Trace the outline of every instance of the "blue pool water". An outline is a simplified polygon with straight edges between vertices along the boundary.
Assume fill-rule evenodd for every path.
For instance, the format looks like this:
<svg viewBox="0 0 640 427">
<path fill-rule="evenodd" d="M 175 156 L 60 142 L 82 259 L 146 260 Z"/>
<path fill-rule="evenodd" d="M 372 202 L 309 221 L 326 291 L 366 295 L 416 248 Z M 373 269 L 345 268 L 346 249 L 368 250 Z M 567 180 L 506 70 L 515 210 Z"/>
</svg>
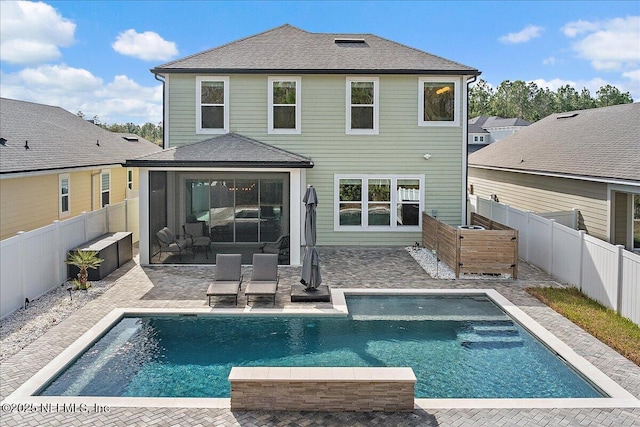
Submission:
<svg viewBox="0 0 640 427">
<path fill-rule="evenodd" d="M 485 297 L 375 296 L 347 296 L 347 302 L 350 314 L 349 318 L 311 317 L 272 317 L 238 316 L 229 317 L 185 316 L 125 317 L 42 391 L 42 395 L 177 397 L 230 397 L 230 387 L 227 378 L 232 366 L 411 366 L 418 380 L 415 389 L 416 398 L 532 398 L 603 397 L 599 392 Z"/>
</svg>

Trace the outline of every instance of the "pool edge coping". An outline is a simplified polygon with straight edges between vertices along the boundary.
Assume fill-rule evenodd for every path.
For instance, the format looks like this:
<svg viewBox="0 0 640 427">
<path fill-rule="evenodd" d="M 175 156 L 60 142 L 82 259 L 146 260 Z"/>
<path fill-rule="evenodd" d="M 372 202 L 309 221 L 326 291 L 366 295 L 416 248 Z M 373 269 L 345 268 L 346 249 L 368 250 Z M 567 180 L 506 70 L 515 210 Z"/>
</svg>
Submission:
<svg viewBox="0 0 640 427">
<path fill-rule="evenodd" d="M 117 397 L 67 396 L 33 396 L 50 383 L 51 379 L 68 366 L 84 351 L 126 315 L 145 315 L 152 314 L 175 315 L 179 314 L 224 316 L 231 315 L 283 315 L 348 316 L 345 295 L 484 295 L 490 299 L 558 356 L 563 359 L 589 381 L 610 396 L 605 398 L 537 398 L 473 399 L 440 399 L 414 398 L 414 407 L 425 409 L 482 408 L 640 408 L 640 400 L 617 383 L 528 315 L 496 290 L 491 289 L 390 289 L 341 288 L 330 289 L 333 308 L 310 308 L 306 309 L 292 308 L 254 308 L 249 306 L 242 308 L 151 308 L 142 307 L 115 308 L 101 319 L 1 402 L 3 404 L 51 404 L 106 405 L 112 407 L 174 407 L 197 408 L 230 408 L 230 398 Z"/>
</svg>

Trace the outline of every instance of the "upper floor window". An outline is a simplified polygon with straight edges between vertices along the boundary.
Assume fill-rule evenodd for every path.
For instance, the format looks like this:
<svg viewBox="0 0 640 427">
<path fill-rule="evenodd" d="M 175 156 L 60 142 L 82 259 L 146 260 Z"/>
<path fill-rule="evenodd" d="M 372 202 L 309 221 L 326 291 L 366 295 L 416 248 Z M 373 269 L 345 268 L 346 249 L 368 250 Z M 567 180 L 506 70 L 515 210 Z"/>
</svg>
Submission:
<svg viewBox="0 0 640 427">
<path fill-rule="evenodd" d="M 458 92 L 458 82 L 454 79 L 435 77 L 419 78 L 419 118 L 418 122 L 419 126 L 459 126 L 459 115 L 460 108 L 457 104 Z"/>
<path fill-rule="evenodd" d="M 474 143 L 484 143 L 484 136 L 480 136 L 476 135 L 474 137 Z"/>
<path fill-rule="evenodd" d="M 196 133 L 228 133 L 229 125 L 229 78 L 220 76 L 198 76 L 196 79 Z"/>
<path fill-rule="evenodd" d="M 268 120 L 268 133 L 292 133 L 297 134 L 301 133 L 301 109 L 300 107 L 301 77 L 269 77 L 268 82 L 268 97 L 269 101 Z"/>
<path fill-rule="evenodd" d="M 378 134 L 378 114 L 379 104 L 378 91 L 379 79 L 374 77 L 354 77 L 346 79 L 346 134 Z"/>
<path fill-rule="evenodd" d="M 59 216 L 61 217 L 68 216 L 70 212 L 70 201 L 69 197 L 70 181 L 70 174 L 60 174 L 59 177 L 59 197 L 60 195 L 59 204 Z"/>
<path fill-rule="evenodd" d="M 105 207 L 105 206 L 110 204 L 110 170 L 106 170 L 101 172 L 101 207 Z"/>
</svg>

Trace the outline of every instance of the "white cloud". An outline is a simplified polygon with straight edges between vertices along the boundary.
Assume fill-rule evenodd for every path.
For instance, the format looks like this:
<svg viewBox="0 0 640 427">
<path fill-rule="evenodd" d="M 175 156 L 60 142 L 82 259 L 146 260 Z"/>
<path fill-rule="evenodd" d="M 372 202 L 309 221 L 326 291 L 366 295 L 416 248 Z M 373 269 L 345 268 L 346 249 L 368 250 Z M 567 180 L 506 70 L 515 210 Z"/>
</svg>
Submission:
<svg viewBox="0 0 640 427">
<path fill-rule="evenodd" d="M 543 65 L 554 65 L 556 62 L 556 58 L 552 56 L 551 57 L 545 58 L 543 61 Z"/>
<path fill-rule="evenodd" d="M 625 77 L 629 79 L 637 82 L 640 83 L 640 69 L 636 69 L 638 70 L 635 70 L 623 73 L 623 77 Z"/>
<path fill-rule="evenodd" d="M 15 64 L 31 64 L 55 60 L 61 57 L 60 47 L 67 47 L 73 44 L 76 25 L 56 12 L 54 8 L 42 2 L 28 2 L 24 1 L 14 2 L 0 1 L 0 57 L 2 61 Z"/>
<path fill-rule="evenodd" d="M 112 46 L 115 51 L 123 55 L 129 56 L 148 61 L 153 60 L 167 60 L 177 55 L 178 51 L 175 43 L 164 40 L 158 33 L 148 31 L 142 33 L 138 33 L 133 29 L 129 29 L 119 34 Z"/>
<path fill-rule="evenodd" d="M 576 39 L 572 47 L 579 57 L 589 60 L 593 68 L 597 70 L 613 71 L 635 69 L 640 62 L 640 49 L 639 45 L 640 35 L 640 16 L 626 16 L 628 17 L 594 22 L 580 21 L 568 23 L 563 27 L 563 31 L 568 37 Z"/>
<path fill-rule="evenodd" d="M 81 111 L 88 117 L 98 116 L 101 121 L 107 123 L 119 123 L 132 122 L 140 125 L 147 122 L 156 123 L 162 121 L 162 85 L 148 87 L 142 86 L 124 75 L 116 76 L 112 81 L 107 83 L 87 70 L 60 65 L 46 65 L 35 68 L 27 68 L 15 73 L 0 75 L 0 95 L 4 97 L 58 106 L 74 113 Z"/>
<path fill-rule="evenodd" d="M 527 42 L 533 38 L 540 37 L 543 30 L 543 27 L 533 25 L 529 25 L 519 32 L 515 33 L 510 33 L 506 35 L 500 37 L 498 40 L 503 43 L 508 44 L 515 44 Z"/>
</svg>

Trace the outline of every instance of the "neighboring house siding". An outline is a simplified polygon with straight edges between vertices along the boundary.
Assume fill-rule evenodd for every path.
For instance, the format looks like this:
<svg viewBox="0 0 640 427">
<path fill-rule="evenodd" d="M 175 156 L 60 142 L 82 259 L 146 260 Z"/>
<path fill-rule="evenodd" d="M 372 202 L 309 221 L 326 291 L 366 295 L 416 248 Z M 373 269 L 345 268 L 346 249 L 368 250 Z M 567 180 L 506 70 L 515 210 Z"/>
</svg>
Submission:
<svg viewBox="0 0 640 427">
<path fill-rule="evenodd" d="M 548 212 L 570 210 L 574 208 L 580 210 L 579 228 L 587 231 L 590 235 L 608 241 L 608 221 L 607 184 L 565 178 L 561 178 L 483 169 L 470 167 L 468 183 L 473 186 L 474 194 L 487 198 L 492 194 L 496 194 L 501 202 L 522 210 L 530 210 L 536 212 Z"/>
<path fill-rule="evenodd" d="M 614 192 L 613 195 L 615 205 L 614 214 L 614 228 L 613 226 L 614 234 L 613 243 L 616 244 L 627 245 L 627 224 L 629 220 L 630 207 L 632 196 L 626 193 Z"/>
<path fill-rule="evenodd" d="M 230 131 L 235 132 L 313 159 L 314 167 L 306 172 L 306 182 L 315 186 L 319 196 L 318 215 L 319 244 L 327 245 L 388 244 L 412 244 L 419 232 L 334 232 L 334 175 L 339 174 L 422 174 L 425 178 L 425 210 L 438 210 L 438 218 L 455 225 L 460 225 L 462 210 L 462 127 L 418 127 L 418 76 L 370 76 L 379 78 L 379 135 L 347 135 L 345 131 L 345 105 L 346 75 L 301 75 L 302 117 L 301 134 L 287 135 L 267 133 L 267 75 L 230 75 Z M 171 75 L 169 79 L 169 137 L 171 147 L 212 137 L 195 133 L 195 75 Z M 463 87 L 466 83 L 460 78 L 457 105 L 463 118 Z M 423 156 L 426 152 L 433 156 L 428 162 Z"/>
<path fill-rule="evenodd" d="M 36 176 L 4 179 L 0 180 L 0 240 L 14 236 L 19 231 L 30 231 L 50 224 L 55 220 L 64 220 L 80 215 L 83 211 L 92 211 L 92 201 L 95 210 L 100 208 L 100 169 L 90 171 L 68 172 L 69 178 L 69 214 L 61 218 L 59 214 L 59 173 Z M 125 198 L 127 184 L 126 179 L 126 168 L 112 168 L 111 173 L 111 204 L 121 203 Z M 134 188 L 137 189 L 137 181 L 138 171 L 134 168 Z M 93 201 L 92 198 L 92 174 L 94 174 L 93 181 Z"/>
</svg>

